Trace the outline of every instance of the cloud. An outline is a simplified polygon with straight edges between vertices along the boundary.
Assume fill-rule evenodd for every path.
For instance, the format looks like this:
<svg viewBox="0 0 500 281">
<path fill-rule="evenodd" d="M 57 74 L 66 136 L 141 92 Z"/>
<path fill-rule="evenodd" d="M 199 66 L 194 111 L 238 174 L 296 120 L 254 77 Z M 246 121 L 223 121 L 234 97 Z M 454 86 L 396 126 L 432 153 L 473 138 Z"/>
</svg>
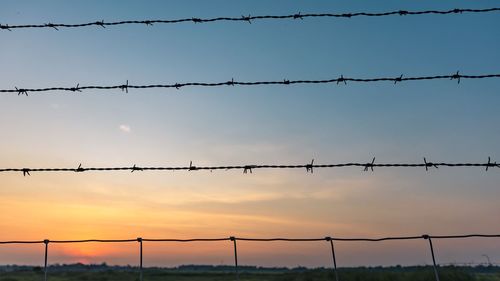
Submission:
<svg viewBox="0 0 500 281">
<path fill-rule="evenodd" d="M 120 131 L 124 132 L 125 133 L 130 133 L 131 131 L 131 129 L 129 125 L 128 125 L 123 124 L 119 126 Z"/>
</svg>

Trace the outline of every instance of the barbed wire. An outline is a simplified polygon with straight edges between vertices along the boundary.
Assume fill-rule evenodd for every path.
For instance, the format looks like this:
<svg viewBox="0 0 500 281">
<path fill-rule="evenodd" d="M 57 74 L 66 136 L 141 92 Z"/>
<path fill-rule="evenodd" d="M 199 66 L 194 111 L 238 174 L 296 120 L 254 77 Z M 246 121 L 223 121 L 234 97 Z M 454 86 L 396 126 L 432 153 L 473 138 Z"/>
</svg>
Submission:
<svg viewBox="0 0 500 281">
<path fill-rule="evenodd" d="M 109 90 L 118 89 L 128 93 L 129 89 L 173 88 L 178 89 L 185 87 L 191 86 L 208 87 L 233 86 L 279 85 L 308 84 L 329 84 L 334 83 L 338 84 L 342 83 L 346 85 L 349 82 L 356 82 L 363 83 L 388 81 L 396 84 L 400 82 L 413 81 L 436 80 L 457 80 L 457 83 L 460 83 L 461 79 L 473 79 L 500 78 L 500 74 L 467 75 L 461 74 L 457 71 L 456 73 L 449 75 L 421 76 L 405 77 L 402 74 L 395 77 L 358 78 L 353 78 L 341 76 L 337 78 L 321 80 L 291 80 L 285 79 L 277 81 L 252 81 L 248 82 L 231 80 L 223 82 L 208 83 L 202 82 L 195 82 L 164 84 L 136 85 L 130 85 L 128 79 L 125 84 L 109 86 L 81 86 L 78 84 L 74 87 L 59 87 L 37 88 L 22 88 L 14 87 L 14 89 L 0 89 L 0 93 L 15 93 L 28 96 L 29 93 L 56 91 L 81 92 L 84 90 Z"/>
<path fill-rule="evenodd" d="M 0 168 L 0 173 L 5 172 L 22 172 L 23 176 L 30 176 L 32 172 L 74 172 L 78 173 L 90 171 L 128 171 L 132 172 L 141 171 L 199 171 L 204 170 L 208 171 L 223 170 L 242 170 L 244 174 L 252 173 L 256 169 L 304 169 L 308 173 L 313 173 L 314 169 L 321 168 L 363 167 L 363 171 L 374 171 L 374 167 L 381 168 L 424 168 L 427 172 L 429 168 L 450 167 L 484 167 L 487 172 L 491 168 L 500 168 L 500 164 L 491 161 L 491 157 L 488 157 L 488 161 L 484 163 L 457 163 L 435 162 L 427 161 L 427 158 L 423 157 L 423 163 L 375 163 L 375 156 L 370 162 L 364 163 L 350 163 L 328 164 L 314 164 L 314 158 L 309 164 L 301 164 L 295 165 L 287 164 L 269 165 L 271 164 L 257 165 L 253 164 L 245 165 L 209 166 L 194 166 L 191 160 L 189 166 L 138 166 L 136 165 L 124 167 L 83 167 L 81 163 L 75 168 Z"/>
<path fill-rule="evenodd" d="M 308 18 L 342 18 L 365 17 L 378 17 L 398 15 L 402 16 L 421 15 L 427 15 L 431 14 L 436 15 L 459 14 L 468 13 L 487 13 L 500 11 L 500 8 L 494 7 L 495 8 L 475 9 L 462 9 L 458 8 L 449 10 L 424 10 L 420 11 L 398 10 L 374 13 L 370 12 L 331 13 L 309 13 L 303 14 L 299 13 L 284 15 L 269 15 L 247 16 L 243 15 L 238 17 L 195 18 L 195 17 L 169 20 L 169 19 L 128 20 L 109 22 L 105 22 L 104 20 L 77 24 L 51 23 L 14 25 L 4 24 L 0 24 L 0 29 L 11 31 L 14 29 L 41 28 L 48 28 L 56 30 L 60 28 L 77 28 L 95 26 L 104 28 L 107 26 L 130 25 L 134 24 L 139 25 L 151 26 L 155 24 L 173 24 L 191 22 L 196 24 L 200 23 L 219 22 L 223 21 L 228 22 L 245 22 L 252 23 L 252 21 L 267 20 L 285 20 L 289 19 L 296 20 L 302 20 Z"/>
</svg>

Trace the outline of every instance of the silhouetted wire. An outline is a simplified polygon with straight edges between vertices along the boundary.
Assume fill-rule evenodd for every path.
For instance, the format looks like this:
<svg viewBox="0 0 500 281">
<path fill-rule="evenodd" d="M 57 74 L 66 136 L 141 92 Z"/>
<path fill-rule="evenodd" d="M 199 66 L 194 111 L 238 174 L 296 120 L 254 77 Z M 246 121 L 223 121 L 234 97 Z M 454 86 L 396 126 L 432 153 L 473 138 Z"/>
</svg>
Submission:
<svg viewBox="0 0 500 281">
<path fill-rule="evenodd" d="M 500 78 L 500 74 L 468 75 L 460 74 L 459 71 L 450 75 L 423 76 L 409 77 L 404 77 L 400 75 L 396 77 L 358 78 L 352 78 L 341 76 L 336 78 L 321 80 L 290 80 L 286 79 L 278 81 L 255 81 L 247 82 L 231 80 L 224 82 L 207 83 L 203 82 L 194 82 L 167 84 L 132 85 L 127 80 L 125 84 L 109 86 L 81 86 L 78 84 L 74 87 L 59 87 L 37 88 L 20 88 L 16 87 L 13 89 L 0 89 L 0 93 L 15 93 L 28 96 L 29 93 L 56 91 L 81 92 L 84 90 L 108 90 L 119 89 L 128 93 L 128 89 L 172 88 L 179 89 L 183 87 L 193 86 L 206 87 L 235 86 L 277 85 L 310 84 L 329 84 L 333 83 L 340 84 L 340 83 L 347 84 L 347 82 L 358 82 L 363 83 L 389 81 L 395 84 L 399 82 L 412 81 L 435 80 L 443 80 L 441 79 L 456 80 L 458 84 L 463 79 L 473 79 Z"/>
<path fill-rule="evenodd" d="M 228 241 L 232 239 L 229 237 L 225 238 L 201 238 L 181 239 L 175 239 L 149 238 L 144 238 L 143 241 L 152 242 L 211 242 L 224 241 Z"/>
<path fill-rule="evenodd" d="M 93 242 L 100 243 L 116 243 L 143 242 L 207 242 L 230 241 L 236 240 L 240 241 L 257 242 L 307 242 L 330 241 L 363 242 L 379 242 L 393 240 L 402 240 L 433 239 L 455 239 L 478 238 L 500 238 L 500 234 L 475 234 L 453 235 L 431 235 L 423 234 L 425 235 L 403 236 L 395 236 L 376 238 L 348 238 L 325 236 L 327 237 L 309 238 L 286 238 L 282 237 L 274 238 L 259 238 L 237 237 L 233 236 L 221 238 L 200 238 L 184 239 L 162 238 L 145 238 L 123 239 L 93 239 L 71 240 L 49 240 L 49 239 L 29 241 L 16 240 L 8 241 L 0 241 L 0 244 L 31 244 L 54 243 L 89 243 Z"/>
<path fill-rule="evenodd" d="M 484 163 L 456 163 L 434 162 L 429 162 L 425 157 L 423 163 L 375 163 L 375 158 L 366 163 L 350 163 L 328 164 L 314 164 L 314 158 L 309 164 L 289 165 L 244 165 L 222 166 L 195 166 L 191 161 L 189 166 L 172 166 L 144 167 L 135 165 L 126 167 L 82 167 L 82 163 L 76 168 L 0 168 L 0 172 L 22 172 L 24 176 L 31 175 L 32 172 L 74 172 L 78 173 L 90 171 L 129 171 L 133 172 L 140 171 L 195 171 L 206 170 L 210 171 L 219 170 L 242 170 L 244 174 L 251 173 L 256 169 L 303 169 L 307 172 L 313 173 L 315 168 L 331 168 L 354 167 L 362 167 L 364 171 L 373 170 L 375 167 L 380 168 L 413 168 L 424 167 L 426 171 L 430 168 L 439 168 L 440 166 L 449 167 L 484 167 L 487 171 L 491 168 L 500 168 L 500 164 L 496 162 L 492 162 L 489 156 L 488 161 Z"/>
<path fill-rule="evenodd" d="M 472 13 L 484 13 L 500 11 L 500 8 L 473 9 L 459 9 L 459 8 L 448 10 L 428 10 L 418 11 L 398 10 L 374 13 L 370 12 L 333 13 L 309 13 L 303 14 L 299 13 L 284 15 L 269 15 L 247 16 L 243 15 L 238 17 L 195 18 L 197 17 L 170 20 L 166 19 L 131 20 L 108 22 L 103 20 L 77 24 L 50 23 L 38 24 L 11 25 L 7 24 L 0 24 L 0 29 L 6 30 L 34 28 L 49 28 L 57 30 L 60 28 L 76 28 L 92 26 L 96 26 L 104 28 L 108 26 L 126 25 L 135 24 L 150 26 L 157 24 L 172 24 L 189 22 L 196 23 L 203 23 L 224 21 L 235 22 L 246 22 L 251 23 L 258 20 L 283 20 L 287 19 L 298 20 L 302 20 L 308 18 L 342 18 L 365 17 L 378 17 L 398 15 L 403 16 L 432 14 L 437 15 Z"/>
</svg>

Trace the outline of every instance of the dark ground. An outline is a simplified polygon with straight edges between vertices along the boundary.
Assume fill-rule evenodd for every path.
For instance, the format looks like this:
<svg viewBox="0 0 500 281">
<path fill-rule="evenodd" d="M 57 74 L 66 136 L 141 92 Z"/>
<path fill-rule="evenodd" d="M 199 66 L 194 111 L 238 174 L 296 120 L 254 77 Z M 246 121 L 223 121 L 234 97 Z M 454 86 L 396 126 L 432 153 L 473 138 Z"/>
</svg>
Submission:
<svg viewBox="0 0 500 281">
<path fill-rule="evenodd" d="M 394 267 L 384 268 L 377 267 L 373 268 L 351 268 L 339 269 L 339 281 L 435 281 L 434 273 L 432 267 Z M 332 271 L 328 269 L 301 269 L 297 270 L 269 269 L 257 269 L 240 272 L 240 281 L 256 281 L 302 281 L 325 280 L 334 281 L 334 276 Z M 144 269 L 143 281 L 175 280 L 182 281 L 215 281 L 236 280 L 235 273 L 227 270 L 202 270 L 150 269 Z M 48 281 L 89 281 L 93 280 L 100 281 L 134 281 L 139 280 L 139 273 L 133 269 L 128 270 L 104 269 L 95 270 L 65 271 L 60 268 L 48 273 Z M 450 267 L 439 267 L 439 276 L 441 281 L 500 281 L 500 267 Z M 38 266 L 37 268 L 25 269 L 8 272 L 0 272 L 0 281 L 43 281 L 43 271 Z"/>
</svg>

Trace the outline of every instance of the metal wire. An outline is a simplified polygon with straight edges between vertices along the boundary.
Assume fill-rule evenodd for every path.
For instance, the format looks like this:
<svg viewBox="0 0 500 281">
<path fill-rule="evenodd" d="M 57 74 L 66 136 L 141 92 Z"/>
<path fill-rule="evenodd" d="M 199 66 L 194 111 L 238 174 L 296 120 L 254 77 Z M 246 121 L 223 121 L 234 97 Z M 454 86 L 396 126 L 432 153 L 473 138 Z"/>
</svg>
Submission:
<svg viewBox="0 0 500 281">
<path fill-rule="evenodd" d="M 427 235 L 424 235 L 424 239 L 428 240 L 431 254 L 432 259 L 433 263 L 433 266 L 435 278 L 436 281 L 440 281 L 439 274 L 438 275 L 437 265 L 435 257 L 434 248 L 432 242 L 432 238 Z"/>
<path fill-rule="evenodd" d="M 332 241 L 349 242 L 378 242 L 396 240 L 410 240 L 427 239 L 431 238 L 435 240 L 452 239 L 483 238 L 500 238 L 500 234 L 475 234 L 453 235 L 434 235 L 422 234 L 424 235 L 400 236 L 394 236 L 374 238 L 360 238 L 338 237 L 329 236 L 312 238 L 287 238 L 283 237 L 267 238 L 258 238 L 240 237 L 232 236 L 220 238 L 196 238 L 186 239 L 164 238 L 144 238 L 122 239 L 93 239 L 71 240 L 51 240 L 47 239 L 43 240 L 20 240 L 0 241 L 0 244 L 46 244 L 89 243 L 117 243 L 146 242 L 178 242 L 182 243 L 187 242 L 208 242 L 231 241 L 264 242 L 317 242 L 324 241 L 328 242 Z"/>
<path fill-rule="evenodd" d="M 130 85 L 127 79 L 126 84 L 107 86 L 94 85 L 86 86 L 81 86 L 78 84 L 74 87 L 59 87 L 37 88 L 22 88 L 14 87 L 14 89 L 0 89 L 0 93 L 15 93 L 28 96 L 31 93 L 47 92 L 52 91 L 81 92 L 85 90 L 110 90 L 119 89 L 128 93 L 129 89 L 172 88 L 178 89 L 189 86 L 206 87 L 237 86 L 275 85 L 313 84 L 330 84 L 335 83 L 337 84 L 351 82 L 365 83 L 386 81 L 395 83 L 410 81 L 437 80 L 457 80 L 458 84 L 463 79 L 473 79 L 500 78 L 500 74 L 465 75 L 458 72 L 448 75 L 423 76 L 405 77 L 401 75 L 393 77 L 359 78 L 353 78 L 341 76 L 336 78 L 321 80 L 290 80 L 286 79 L 278 81 L 252 81 L 248 82 L 231 80 L 223 82 L 208 83 L 202 82 L 193 82 L 166 84 L 134 85 Z"/>
<path fill-rule="evenodd" d="M 48 266 L 48 248 L 49 240 L 44 240 L 43 243 L 45 244 L 44 259 L 44 281 L 47 281 Z"/>
<path fill-rule="evenodd" d="M 252 23 L 252 21 L 265 20 L 285 20 L 289 19 L 296 20 L 302 20 L 308 18 L 342 18 L 365 17 L 379 17 L 399 15 L 401 16 L 420 15 L 442 15 L 453 14 L 476 13 L 487 13 L 500 11 L 500 8 L 495 8 L 475 9 L 459 9 L 459 8 L 448 10 L 426 10 L 418 11 L 398 10 L 374 13 L 370 12 L 331 13 L 310 13 L 302 14 L 300 13 L 284 15 L 265 15 L 232 17 L 200 18 L 195 17 L 178 19 L 158 19 L 136 20 L 126 20 L 110 22 L 105 22 L 104 20 L 75 24 L 54 23 L 34 24 L 26 24 L 18 25 L 0 24 L 0 29 L 11 31 L 14 29 L 41 28 L 48 28 L 56 30 L 60 28 L 77 28 L 95 26 L 104 28 L 108 26 L 129 25 L 140 25 L 151 26 L 155 24 L 173 24 L 191 22 L 196 24 L 201 23 L 218 22 L 222 21 L 229 22 L 243 22 Z"/>
<path fill-rule="evenodd" d="M 371 162 L 363 163 L 350 163 L 328 164 L 316 164 L 312 161 L 308 164 L 293 165 L 289 164 L 269 165 L 270 164 L 260 165 L 251 164 L 243 165 L 221 166 L 194 166 L 191 161 L 189 166 L 176 166 L 140 167 L 136 165 L 125 167 L 84 167 L 80 164 L 77 168 L 0 168 L 0 173 L 4 172 L 22 172 L 23 176 L 30 176 L 32 172 L 73 172 L 80 173 L 90 171 L 129 171 L 133 172 L 140 171 L 197 171 L 206 170 L 210 171 L 219 170 L 242 170 L 245 174 L 256 169 L 304 169 L 308 173 L 313 173 L 315 168 L 331 168 L 354 167 L 362 167 L 364 171 L 373 171 L 375 167 L 380 168 L 425 168 L 426 172 L 430 168 L 439 168 L 440 166 L 449 167 L 484 167 L 487 172 L 491 168 L 500 168 L 500 164 L 496 162 L 492 162 L 489 156 L 488 161 L 484 163 L 459 163 L 429 162 L 425 157 L 423 163 L 375 163 L 375 157 Z"/>
<path fill-rule="evenodd" d="M 332 237 L 327 237 L 324 239 L 330 242 L 332 257 L 333 265 L 333 269 L 335 280 L 335 281 L 339 281 L 339 278 L 338 274 L 336 258 L 334 244 L 332 239 L 330 238 Z"/>
<path fill-rule="evenodd" d="M 88 242 L 120 243 L 139 242 L 139 280 L 143 280 L 143 242 L 206 242 L 231 241 L 233 245 L 234 259 L 235 279 L 238 281 L 240 277 L 237 246 L 237 241 L 258 242 L 273 242 L 277 241 L 292 242 L 314 242 L 325 241 L 329 243 L 329 248 L 331 249 L 335 281 L 339 281 L 339 277 L 337 271 L 337 265 L 333 241 L 348 241 L 371 242 L 378 242 L 390 240 L 410 240 L 423 239 L 428 240 L 436 281 L 439 281 L 438 268 L 435 256 L 435 250 L 430 239 L 450 239 L 479 237 L 482 238 L 500 238 L 500 234 L 474 234 L 452 235 L 439 235 L 433 236 L 425 234 L 414 236 L 398 236 L 375 238 L 343 238 L 327 236 L 323 238 L 249 238 L 232 236 L 223 238 L 195 238 L 191 239 L 153 238 L 148 239 L 144 238 L 126 239 L 94 239 L 72 240 L 49 240 L 23 241 L 19 240 L 9 241 L 0 241 L 0 244 L 45 244 L 44 259 L 44 280 L 47 280 L 48 264 L 48 245 L 54 243 L 90 243 Z"/>
</svg>

